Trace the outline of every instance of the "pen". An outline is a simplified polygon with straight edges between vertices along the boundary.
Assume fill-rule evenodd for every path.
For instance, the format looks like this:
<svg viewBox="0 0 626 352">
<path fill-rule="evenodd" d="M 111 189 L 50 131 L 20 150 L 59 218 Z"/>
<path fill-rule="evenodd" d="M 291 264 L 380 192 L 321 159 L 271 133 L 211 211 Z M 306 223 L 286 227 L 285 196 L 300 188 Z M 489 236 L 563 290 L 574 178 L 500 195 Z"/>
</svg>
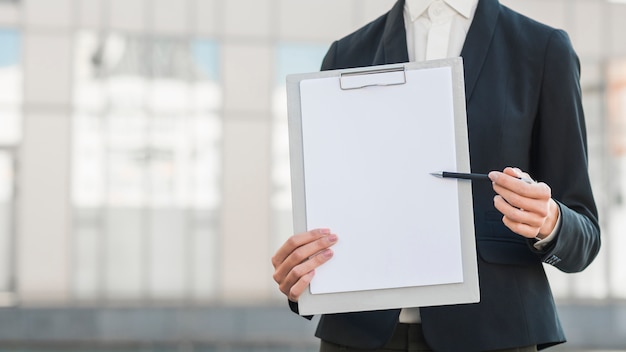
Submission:
<svg viewBox="0 0 626 352">
<path fill-rule="evenodd" d="M 431 173 L 431 175 L 442 178 L 454 178 L 458 179 L 477 180 L 490 180 L 487 174 L 472 173 L 468 173 L 448 172 L 442 171 L 444 172 Z M 519 179 L 529 184 L 537 183 L 535 181 L 528 178 L 523 177 Z"/>
</svg>

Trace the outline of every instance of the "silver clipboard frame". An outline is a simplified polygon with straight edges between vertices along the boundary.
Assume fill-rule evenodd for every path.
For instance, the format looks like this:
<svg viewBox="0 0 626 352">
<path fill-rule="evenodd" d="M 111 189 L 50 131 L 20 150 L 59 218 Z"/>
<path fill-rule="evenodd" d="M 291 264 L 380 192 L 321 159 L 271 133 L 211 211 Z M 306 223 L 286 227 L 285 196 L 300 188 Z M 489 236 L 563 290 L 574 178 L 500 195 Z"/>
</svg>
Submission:
<svg viewBox="0 0 626 352">
<path fill-rule="evenodd" d="M 450 284 L 346 292 L 323 294 L 312 294 L 308 288 L 299 298 L 299 314 L 304 315 L 338 313 L 414 307 L 475 303 L 480 301 L 476 246 L 475 242 L 472 191 L 470 182 L 458 182 L 460 211 L 459 212 L 461 228 L 461 244 L 463 271 L 463 282 Z M 300 82 L 304 80 L 337 77 L 342 85 L 342 77 L 364 74 L 374 74 L 392 72 L 402 72 L 406 83 L 405 71 L 445 67 L 451 67 L 457 163 L 457 170 L 470 172 L 468 136 L 466 114 L 465 87 L 462 57 L 447 59 L 435 60 L 418 63 L 409 63 L 374 66 L 362 68 L 327 71 L 288 75 L 286 81 L 288 111 L 293 220 L 295 233 L 307 232 L 303 144 Z M 403 84 L 400 81 L 396 83 L 382 82 L 380 86 Z M 364 87 L 357 86 L 348 89 L 359 89 Z"/>
</svg>

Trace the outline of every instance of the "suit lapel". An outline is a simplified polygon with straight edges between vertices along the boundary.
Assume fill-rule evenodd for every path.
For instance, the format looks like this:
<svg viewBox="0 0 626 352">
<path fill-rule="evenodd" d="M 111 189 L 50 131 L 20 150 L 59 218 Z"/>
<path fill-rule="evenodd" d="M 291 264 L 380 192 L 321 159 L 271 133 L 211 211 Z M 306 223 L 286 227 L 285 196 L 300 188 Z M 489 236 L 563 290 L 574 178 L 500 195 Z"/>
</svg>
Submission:
<svg viewBox="0 0 626 352">
<path fill-rule="evenodd" d="M 500 5 L 498 0 L 480 0 L 461 53 L 464 62 L 466 93 L 466 101 L 470 99 L 489 49 L 497 23 Z M 406 42 L 406 35 L 403 12 L 404 10 L 405 0 L 398 0 L 388 14 L 381 42 L 374 57 L 373 65 L 378 65 L 408 62 L 408 52 Z"/>
<path fill-rule="evenodd" d="M 480 0 L 473 20 L 469 30 L 461 54 L 464 62 L 466 93 L 466 101 L 470 100 L 487 55 L 495 30 L 500 7 L 498 0 Z"/>
<path fill-rule="evenodd" d="M 408 62 L 408 53 L 406 41 L 406 34 L 403 15 L 405 0 L 399 0 L 389 12 L 386 21 L 382 37 L 382 41 L 377 50 L 374 59 L 373 65 L 390 64 Z"/>
</svg>

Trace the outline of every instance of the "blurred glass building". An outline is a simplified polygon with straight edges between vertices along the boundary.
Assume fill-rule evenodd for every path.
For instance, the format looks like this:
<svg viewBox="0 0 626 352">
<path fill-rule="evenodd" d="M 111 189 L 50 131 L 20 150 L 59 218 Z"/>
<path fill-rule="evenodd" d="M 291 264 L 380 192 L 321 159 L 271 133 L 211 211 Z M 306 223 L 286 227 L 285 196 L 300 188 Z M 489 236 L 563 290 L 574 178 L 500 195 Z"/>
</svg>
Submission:
<svg viewBox="0 0 626 352">
<path fill-rule="evenodd" d="M 330 43 L 384 13 L 395 0 L 0 0 L 0 351 L 107 351 L 316 351 L 313 323 L 291 314 L 272 280 L 271 255 L 292 232 L 285 87 L 285 74 L 316 71 Z M 568 31 L 582 62 L 582 84 L 587 120 L 591 175 L 603 229 L 603 249 L 598 259 L 584 273 L 569 275 L 547 268 L 570 342 L 556 350 L 626 350 L 626 182 L 626 39 L 626 3 L 602 0 L 505 0 L 505 4 L 540 21 Z"/>
</svg>

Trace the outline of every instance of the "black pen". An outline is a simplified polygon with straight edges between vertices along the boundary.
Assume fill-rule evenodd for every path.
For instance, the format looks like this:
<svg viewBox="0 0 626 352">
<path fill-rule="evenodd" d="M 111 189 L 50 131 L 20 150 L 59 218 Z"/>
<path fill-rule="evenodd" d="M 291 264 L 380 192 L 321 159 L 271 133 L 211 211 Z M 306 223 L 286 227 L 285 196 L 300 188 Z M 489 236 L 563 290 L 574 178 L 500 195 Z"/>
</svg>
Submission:
<svg viewBox="0 0 626 352">
<path fill-rule="evenodd" d="M 468 173 L 448 172 L 442 171 L 444 172 L 431 173 L 431 175 L 442 178 L 453 178 L 457 179 L 478 180 L 490 180 L 487 174 L 472 173 Z M 535 183 L 534 180 L 528 178 L 520 177 L 519 179 L 529 184 Z"/>
</svg>

